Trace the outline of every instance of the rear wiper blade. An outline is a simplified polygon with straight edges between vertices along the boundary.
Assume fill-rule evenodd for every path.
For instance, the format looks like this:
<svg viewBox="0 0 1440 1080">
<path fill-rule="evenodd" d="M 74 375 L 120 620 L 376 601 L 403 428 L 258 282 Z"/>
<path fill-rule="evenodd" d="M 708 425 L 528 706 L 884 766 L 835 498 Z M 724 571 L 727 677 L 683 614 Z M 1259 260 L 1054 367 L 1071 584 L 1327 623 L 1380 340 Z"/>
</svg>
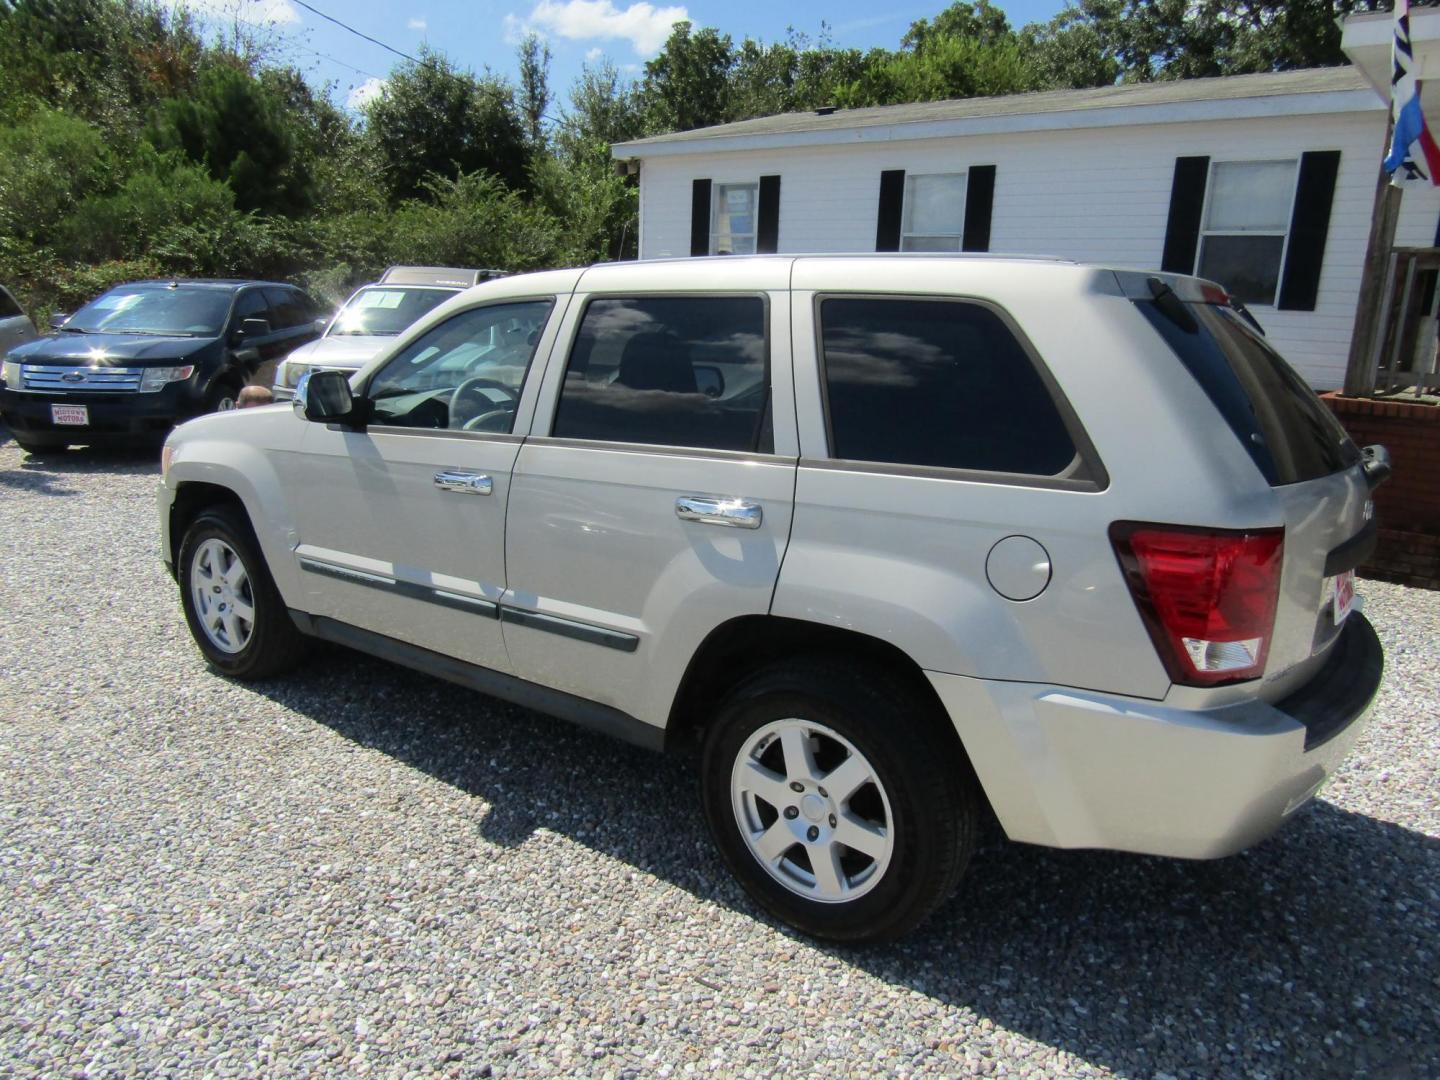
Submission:
<svg viewBox="0 0 1440 1080">
<path fill-rule="evenodd" d="M 1193 334 L 1199 330 L 1198 322 L 1169 284 L 1156 277 L 1150 277 L 1147 282 L 1157 309 L 1182 331 Z"/>
</svg>

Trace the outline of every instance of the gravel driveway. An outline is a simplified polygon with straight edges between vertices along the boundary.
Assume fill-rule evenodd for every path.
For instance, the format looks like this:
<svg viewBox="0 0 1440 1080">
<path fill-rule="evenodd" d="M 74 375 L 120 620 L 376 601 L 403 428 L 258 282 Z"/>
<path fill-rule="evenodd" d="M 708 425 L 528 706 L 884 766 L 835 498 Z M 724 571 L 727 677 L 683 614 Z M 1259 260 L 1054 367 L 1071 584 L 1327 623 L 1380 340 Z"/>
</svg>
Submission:
<svg viewBox="0 0 1440 1080">
<path fill-rule="evenodd" d="M 154 457 L 89 453 L 29 460 L 0 435 L 0 1076 L 253 1073 L 405 1076 L 584 1075 L 964 1073 L 1166 1076 L 1430 1076 L 1440 1073 L 1440 594 L 1366 582 L 1361 591 L 1390 655 L 1378 717 L 1333 785 L 1281 835 L 1244 855 L 1211 864 L 1005 846 L 982 853 L 955 899 L 919 932 L 897 946 L 865 950 L 821 948 L 756 916 L 710 849 L 685 766 L 360 656 L 329 650 L 293 679 L 246 688 L 208 673 L 191 644 L 156 550 Z"/>
</svg>

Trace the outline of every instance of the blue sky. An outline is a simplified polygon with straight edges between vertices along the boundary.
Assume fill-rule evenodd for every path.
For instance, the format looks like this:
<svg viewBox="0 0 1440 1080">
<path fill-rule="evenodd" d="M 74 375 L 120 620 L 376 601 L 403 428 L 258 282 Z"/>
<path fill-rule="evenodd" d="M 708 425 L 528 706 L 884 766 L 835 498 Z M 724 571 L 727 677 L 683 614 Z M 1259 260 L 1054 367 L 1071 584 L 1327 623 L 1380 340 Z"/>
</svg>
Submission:
<svg viewBox="0 0 1440 1080">
<path fill-rule="evenodd" d="M 739 40 L 748 35 L 768 41 L 783 39 L 788 25 L 817 38 L 823 20 L 830 25 L 832 42 L 841 47 L 895 47 L 911 22 L 944 9 L 947 0 L 926 4 L 903 0 L 893 7 L 868 0 L 832 0 L 824 5 L 791 7 L 758 0 L 659 0 L 633 3 L 628 0 L 408 0 L 404 5 L 375 0 L 305 0 L 315 8 L 410 56 L 426 42 L 464 67 L 515 77 L 515 42 L 530 28 L 545 38 L 552 52 L 551 93 L 563 105 L 570 85 L 587 61 L 607 57 L 621 70 L 635 74 L 663 43 L 671 23 L 686 18 L 697 26 L 713 26 Z M 400 57 L 341 28 L 292 0 L 177 0 L 215 25 L 228 25 L 237 19 L 274 28 L 286 42 L 282 53 L 317 84 L 333 83 L 337 104 L 355 103 L 374 91 Z M 1063 0 L 1017 0 L 999 3 L 1016 27 L 1032 21 L 1047 20 L 1063 7 Z"/>
</svg>

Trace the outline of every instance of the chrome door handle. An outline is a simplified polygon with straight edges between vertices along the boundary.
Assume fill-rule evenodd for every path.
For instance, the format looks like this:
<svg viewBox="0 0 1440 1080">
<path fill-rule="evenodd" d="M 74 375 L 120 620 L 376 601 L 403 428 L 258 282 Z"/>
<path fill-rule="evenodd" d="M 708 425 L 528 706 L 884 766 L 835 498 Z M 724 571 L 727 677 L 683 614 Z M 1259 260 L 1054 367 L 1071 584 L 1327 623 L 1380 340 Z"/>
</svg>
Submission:
<svg viewBox="0 0 1440 1080">
<path fill-rule="evenodd" d="M 760 504 L 731 499 L 697 496 L 683 496 L 677 498 L 675 506 L 676 514 L 681 520 L 732 528 L 757 529 L 762 524 L 763 513 Z"/>
<path fill-rule="evenodd" d="M 479 495 L 490 495 L 493 490 L 493 480 L 489 475 L 459 470 L 444 470 L 434 475 L 434 484 L 443 491 Z"/>
</svg>

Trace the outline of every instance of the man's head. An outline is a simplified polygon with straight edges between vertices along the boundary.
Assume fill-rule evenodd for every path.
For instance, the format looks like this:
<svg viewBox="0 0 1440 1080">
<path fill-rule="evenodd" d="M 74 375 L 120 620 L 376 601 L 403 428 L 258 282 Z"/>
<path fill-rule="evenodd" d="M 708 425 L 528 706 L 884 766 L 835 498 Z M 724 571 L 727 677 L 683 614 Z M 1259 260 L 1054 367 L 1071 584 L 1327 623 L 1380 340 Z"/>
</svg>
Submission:
<svg viewBox="0 0 1440 1080">
<path fill-rule="evenodd" d="M 273 395 L 270 389 L 262 385 L 246 385 L 240 392 L 237 401 L 237 408 L 245 408 L 273 403 Z"/>
</svg>

